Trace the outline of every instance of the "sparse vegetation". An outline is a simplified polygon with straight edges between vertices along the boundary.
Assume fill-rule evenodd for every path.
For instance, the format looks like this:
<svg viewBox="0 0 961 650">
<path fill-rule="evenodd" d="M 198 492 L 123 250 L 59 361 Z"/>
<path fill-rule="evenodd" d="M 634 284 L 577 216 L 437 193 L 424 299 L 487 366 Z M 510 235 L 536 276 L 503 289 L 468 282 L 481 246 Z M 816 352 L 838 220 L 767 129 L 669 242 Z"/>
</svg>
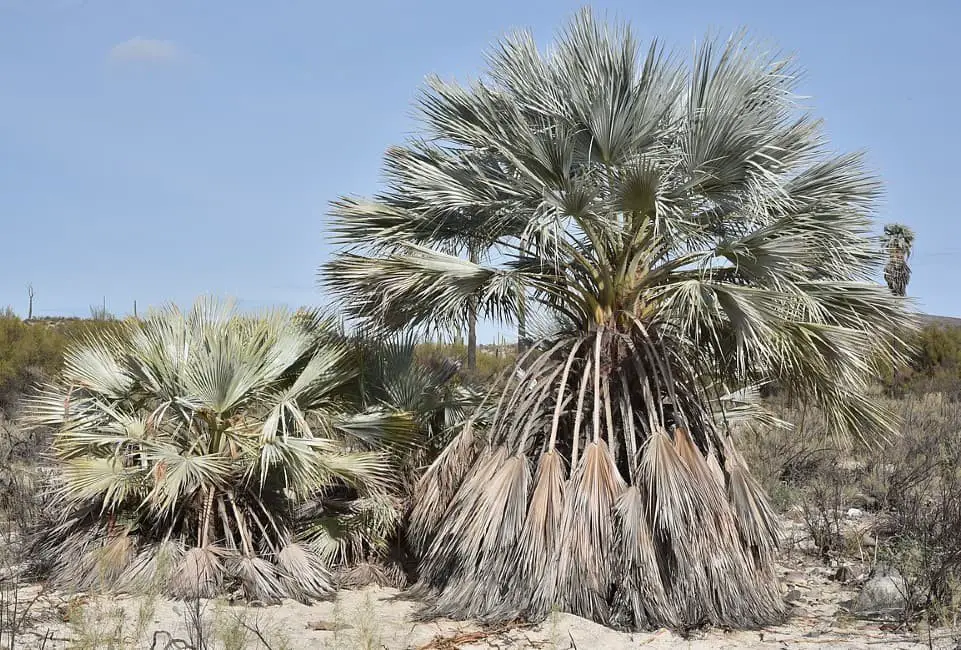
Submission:
<svg viewBox="0 0 961 650">
<path fill-rule="evenodd" d="M 934 322 L 917 331 L 905 300 L 915 233 L 903 224 L 888 224 L 880 241 L 872 234 L 878 185 L 857 156 L 832 154 L 816 120 L 794 103 L 795 65 L 741 38 L 701 43 L 688 65 L 655 46 L 641 53 L 627 26 L 604 24 L 585 9 L 545 54 L 525 32 L 499 42 L 482 83 L 464 86 L 432 79 L 418 106 L 424 132 L 385 155 L 386 191 L 368 200 L 346 197 L 333 204 L 334 232 L 348 248 L 322 267 L 322 280 L 342 302 L 336 318 L 308 309 L 245 314 L 217 300 L 201 299 L 187 312 L 172 306 L 122 320 L 93 304 L 88 318 L 33 318 L 35 290 L 28 285 L 28 320 L 0 312 L 0 650 L 58 642 L 71 649 L 288 650 L 295 632 L 272 624 L 266 608 L 290 599 L 331 612 L 333 620 L 302 621 L 319 647 L 370 650 L 392 643 L 371 592 L 337 591 L 372 584 L 406 587 L 423 602 L 415 616 L 481 620 L 437 635 L 422 648 L 452 648 L 543 624 L 543 647 L 569 647 L 560 629 L 566 612 L 622 629 L 768 626 L 800 597 L 778 584 L 779 523 L 801 531 L 795 550 L 840 584 L 863 585 L 874 571 L 902 588 L 893 618 L 906 630 L 952 627 L 961 635 L 961 329 Z M 518 346 L 477 346 L 478 317 L 517 326 Z"/>
<path fill-rule="evenodd" d="M 955 624 L 961 611 L 961 480 L 961 403 L 940 393 L 928 393 L 891 401 L 886 404 L 903 419 L 903 429 L 884 444 L 840 448 L 828 437 L 821 414 L 808 412 L 793 429 L 748 429 L 741 432 L 742 447 L 769 493 L 782 496 L 774 501 L 784 513 L 799 515 L 809 536 L 807 549 L 830 565 L 858 564 L 864 567 L 891 566 L 904 577 L 907 590 L 902 618 L 907 623 L 922 618 L 931 625 Z M 845 515 L 852 507 L 866 515 L 867 522 L 857 526 Z"/>
</svg>

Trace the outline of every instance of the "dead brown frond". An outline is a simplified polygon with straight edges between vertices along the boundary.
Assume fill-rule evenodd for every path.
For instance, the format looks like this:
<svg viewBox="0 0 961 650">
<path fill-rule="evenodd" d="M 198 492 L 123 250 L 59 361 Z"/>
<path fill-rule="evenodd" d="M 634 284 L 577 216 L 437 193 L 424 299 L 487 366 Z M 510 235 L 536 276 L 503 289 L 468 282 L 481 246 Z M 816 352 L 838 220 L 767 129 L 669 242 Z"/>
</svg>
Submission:
<svg viewBox="0 0 961 650">
<path fill-rule="evenodd" d="M 403 588 L 407 582 L 407 575 L 398 565 L 370 562 L 360 562 L 336 573 L 336 582 L 339 587 L 350 589 L 356 589 L 371 585 L 376 585 L 382 587 Z"/>
<path fill-rule="evenodd" d="M 517 548 L 516 560 L 518 589 L 535 595 L 529 605 L 531 612 L 546 613 L 558 602 L 557 584 L 558 580 L 558 569 L 557 560 L 564 533 L 563 521 L 567 487 L 563 462 L 557 450 L 549 449 L 540 458 L 533 491 L 524 525 Z"/>
<path fill-rule="evenodd" d="M 302 602 L 307 602 L 315 598 L 321 598 L 331 593 L 333 589 L 330 572 L 325 562 L 305 545 L 294 542 L 288 542 L 277 555 L 277 565 L 282 582 L 287 586 L 289 593 Z"/>
<path fill-rule="evenodd" d="M 474 644 L 518 630 L 526 629 L 535 626 L 531 623 L 517 621 L 508 624 L 496 626 L 489 629 L 474 632 L 460 633 L 448 636 L 437 635 L 428 643 L 417 647 L 417 650 L 457 650 L 467 644 Z"/>
<path fill-rule="evenodd" d="M 458 479 L 442 459 L 423 479 L 421 489 L 442 512 L 413 521 L 418 534 L 430 542 L 415 593 L 431 597 L 422 615 L 504 621 L 521 615 L 540 620 L 555 608 L 624 628 L 712 624 L 746 626 L 777 619 L 782 610 L 777 584 L 769 565 L 777 528 L 767 519 L 763 494 L 752 489 L 734 455 L 707 412 L 689 368 L 658 356 L 657 345 L 641 336 L 624 346 L 622 334 L 600 331 L 565 351 L 555 345 L 546 349 L 510 381 L 498 408 L 514 405 L 525 409 L 516 419 L 502 412 L 487 435 L 503 444 L 468 453 L 460 441 L 452 452 L 465 471 Z M 586 352 L 588 358 L 572 361 L 570 350 Z M 533 481 L 530 456 L 537 454 Z M 670 430 L 660 423 L 674 421 Z"/>
<path fill-rule="evenodd" d="M 211 598 L 217 595 L 226 576 L 226 571 L 221 558 L 222 551 L 215 547 L 195 547 L 186 551 L 179 565 L 176 569 L 169 584 L 169 589 L 172 595 L 185 600 L 199 598 Z"/>
<path fill-rule="evenodd" d="M 427 538 L 437 530 L 443 515 L 460 486 L 460 482 L 478 455 L 476 436 L 473 422 L 468 420 L 461 430 L 430 465 L 417 485 L 414 492 L 414 507 L 411 513 L 411 543 L 420 550 L 426 550 Z"/>
<path fill-rule="evenodd" d="M 607 444 L 600 440 L 587 445 L 579 467 L 573 472 L 562 524 L 562 541 L 558 569 L 560 606 L 563 610 L 594 620 L 610 620 L 609 595 L 614 585 L 615 568 L 614 545 L 615 538 L 614 519 L 614 504 L 625 488 Z"/>
<path fill-rule="evenodd" d="M 248 556 L 239 558 L 232 558 L 232 572 L 243 590 L 245 598 L 250 601 L 257 601 L 267 604 L 277 604 L 288 593 L 275 565 L 262 558 L 254 556 Z"/>
</svg>

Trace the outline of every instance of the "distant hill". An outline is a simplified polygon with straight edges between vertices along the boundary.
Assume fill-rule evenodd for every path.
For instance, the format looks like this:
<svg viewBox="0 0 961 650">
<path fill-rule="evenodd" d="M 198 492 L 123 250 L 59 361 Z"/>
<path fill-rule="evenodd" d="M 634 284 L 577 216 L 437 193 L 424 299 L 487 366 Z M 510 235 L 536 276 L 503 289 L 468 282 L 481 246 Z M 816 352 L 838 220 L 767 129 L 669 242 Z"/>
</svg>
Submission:
<svg viewBox="0 0 961 650">
<path fill-rule="evenodd" d="M 926 314 L 920 314 L 919 317 L 922 325 L 924 326 L 933 325 L 950 328 L 961 328 L 961 318 L 956 317 L 942 316 Z"/>
</svg>

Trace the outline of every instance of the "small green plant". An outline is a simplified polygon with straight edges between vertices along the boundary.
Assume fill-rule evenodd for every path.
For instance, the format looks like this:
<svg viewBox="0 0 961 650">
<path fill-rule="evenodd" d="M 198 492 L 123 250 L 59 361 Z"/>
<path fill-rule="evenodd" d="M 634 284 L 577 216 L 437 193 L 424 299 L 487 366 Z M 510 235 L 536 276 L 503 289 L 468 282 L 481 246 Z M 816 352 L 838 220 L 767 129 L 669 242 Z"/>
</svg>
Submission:
<svg viewBox="0 0 961 650">
<path fill-rule="evenodd" d="M 339 595 L 333 600 L 332 617 L 332 639 L 324 645 L 332 650 L 337 648 L 346 647 L 347 639 L 345 639 L 343 633 L 344 629 L 348 627 L 344 620 L 343 606 Z"/>
<path fill-rule="evenodd" d="M 559 650 L 561 641 L 561 635 L 559 627 L 559 617 L 560 611 L 559 606 L 555 603 L 551 608 L 551 609 L 548 621 L 549 627 L 549 635 L 548 642 L 553 650 Z"/>
<path fill-rule="evenodd" d="M 383 644 L 382 634 L 374 606 L 369 594 L 365 594 L 364 601 L 355 620 L 356 626 L 355 645 L 358 650 L 379 650 Z"/>
<path fill-rule="evenodd" d="M 384 635 L 381 622 L 376 611 L 374 602 L 369 593 L 365 593 L 362 603 L 349 611 L 345 611 L 344 604 L 339 596 L 333 603 L 332 620 L 329 628 L 332 633 L 331 638 L 325 643 L 325 647 L 334 650 L 378 650 L 384 646 Z"/>
<path fill-rule="evenodd" d="M 224 650 L 242 650 L 246 648 L 251 635 L 247 621 L 247 608 L 240 608 L 236 611 L 229 611 L 229 607 L 218 601 L 214 616 L 217 636 Z"/>
<path fill-rule="evenodd" d="M 95 598 L 88 599 L 80 597 L 70 599 L 67 608 L 67 620 L 69 628 L 70 638 L 68 645 L 69 650 L 126 650 L 137 645 L 138 640 L 125 634 L 126 620 L 126 612 L 122 606 L 112 605 L 107 601 Z"/>
</svg>

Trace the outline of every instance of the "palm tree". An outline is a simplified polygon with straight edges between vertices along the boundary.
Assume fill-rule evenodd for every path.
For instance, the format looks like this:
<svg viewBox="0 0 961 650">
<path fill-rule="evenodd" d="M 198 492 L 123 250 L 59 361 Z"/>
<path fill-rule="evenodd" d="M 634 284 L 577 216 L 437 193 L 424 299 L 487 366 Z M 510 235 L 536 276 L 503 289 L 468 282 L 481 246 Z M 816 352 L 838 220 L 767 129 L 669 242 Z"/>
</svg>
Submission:
<svg viewBox="0 0 961 650">
<path fill-rule="evenodd" d="M 62 378 L 44 389 L 29 405 L 31 422 L 57 428 L 54 448 L 62 467 L 48 510 L 56 517 L 40 534 L 36 546 L 38 561 L 50 571 L 56 584 L 77 589 L 158 587 L 174 596 L 213 595 L 228 587 L 241 587 L 249 598 L 268 601 L 288 596 L 308 601 L 331 590 L 330 570 L 350 549 L 384 543 L 390 527 L 390 499 L 397 480 L 389 447 L 408 438 L 412 426 L 408 415 L 384 408 L 357 410 L 355 355 L 321 319 L 279 311 L 254 316 L 238 315 L 228 303 L 200 299 L 188 313 L 169 307 L 68 348 Z"/>
<path fill-rule="evenodd" d="M 527 32 L 505 39 L 492 52 L 485 80 L 466 87 L 433 79 L 420 99 L 423 137 L 386 154 L 390 191 L 371 200 L 342 200 L 335 208 L 337 234 L 353 246 L 325 266 L 327 285 L 356 317 L 383 328 L 459 328 L 475 305 L 482 317 L 515 323 L 526 307 L 554 326 L 535 340 L 476 415 L 431 465 L 420 481 L 410 530 L 422 553 L 419 589 L 431 596 L 427 614 L 495 619 L 544 616 L 555 607 L 608 624 L 626 627 L 763 624 L 777 618 L 782 608 L 773 566 L 777 535 L 776 518 L 734 445 L 731 421 L 753 412 L 741 395 L 770 380 L 790 386 L 797 397 L 823 408 L 832 433 L 865 437 L 894 430 L 893 417 L 865 393 L 875 371 L 868 358 L 902 358 L 904 345 L 895 332 L 907 320 L 903 302 L 871 280 L 883 261 L 870 235 L 879 183 L 865 171 L 858 155 L 831 156 L 816 121 L 793 103 L 794 64 L 739 38 L 700 44 L 689 67 L 653 43 L 642 56 L 627 26 L 608 27 L 584 10 L 544 55 Z M 492 252 L 483 265 L 449 255 L 448 242 L 466 234 L 481 233 Z"/>
<path fill-rule="evenodd" d="M 357 336 L 352 343 L 362 354 L 358 361 L 361 368 L 361 399 L 371 408 L 383 408 L 408 414 L 417 430 L 416 438 L 419 444 L 402 459 L 410 465 L 409 471 L 402 473 L 405 480 L 416 474 L 418 465 L 422 466 L 432 461 L 449 441 L 452 431 L 463 425 L 480 403 L 482 395 L 471 385 L 460 380 L 460 364 L 444 356 L 418 355 L 416 338 L 409 336 L 400 336 L 384 340 L 369 336 Z"/>
<path fill-rule="evenodd" d="M 884 247 L 888 254 L 889 259 L 884 269 L 884 279 L 892 293 L 897 296 L 905 296 L 910 277 L 911 271 L 907 261 L 911 254 L 915 236 L 913 231 L 908 227 L 899 223 L 892 223 L 884 226 L 884 233 L 883 237 Z"/>
</svg>

